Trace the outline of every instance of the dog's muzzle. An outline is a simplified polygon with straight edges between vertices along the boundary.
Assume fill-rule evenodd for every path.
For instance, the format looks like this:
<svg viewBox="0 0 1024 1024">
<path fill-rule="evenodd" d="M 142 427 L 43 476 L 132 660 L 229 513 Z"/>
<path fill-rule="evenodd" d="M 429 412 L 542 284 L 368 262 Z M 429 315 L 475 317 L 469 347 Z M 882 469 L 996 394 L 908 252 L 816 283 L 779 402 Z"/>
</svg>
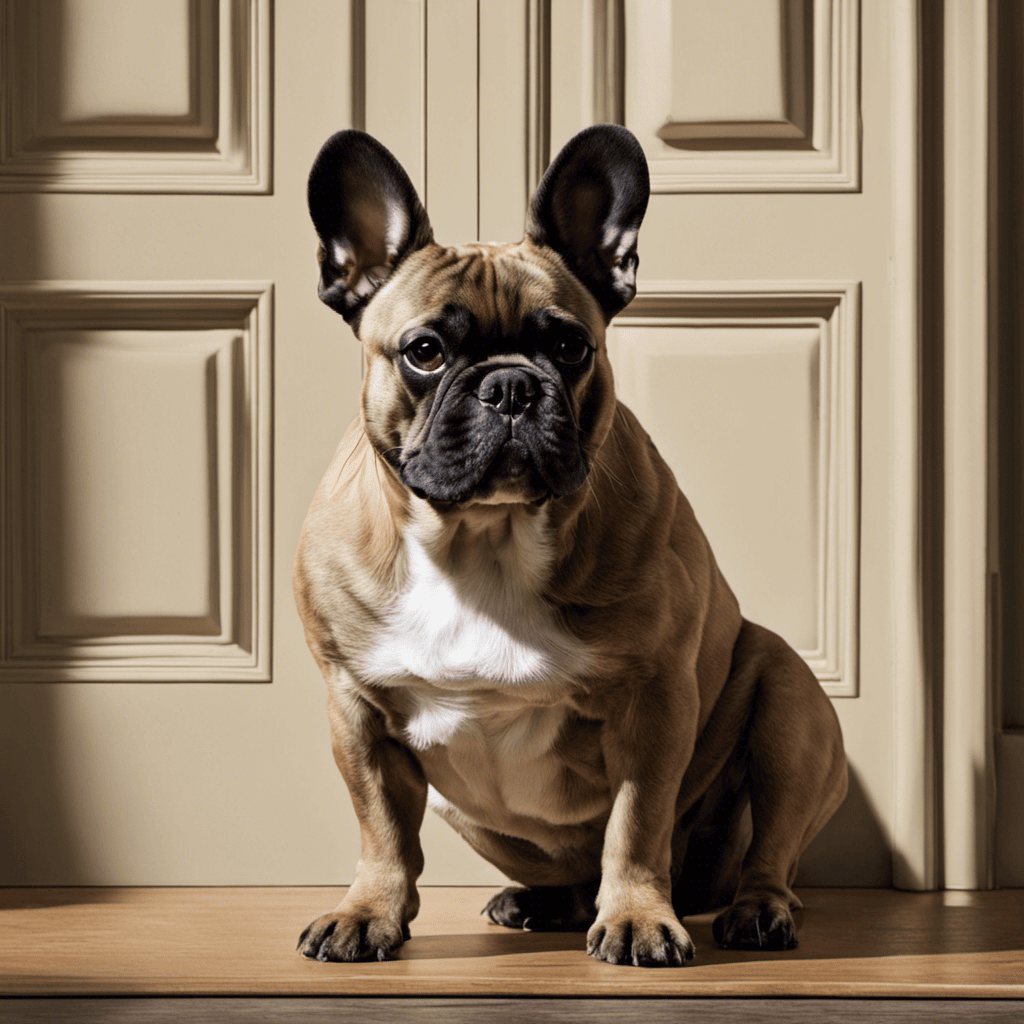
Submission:
<svg viewBox="0 0 1024 1024">
<path fill-rule="evenodd" d="M 419 445 L 403 454 L 400 463 L 401 478 L 415 495 L 441 503 L 513 501 L 536 503 L 574 491 L 581 485 L 588 471 L 568 397 L 557 379 L 530 364 L 507 362 L 473 367 L 459 376 L 446 391 Z"/>
</svg>

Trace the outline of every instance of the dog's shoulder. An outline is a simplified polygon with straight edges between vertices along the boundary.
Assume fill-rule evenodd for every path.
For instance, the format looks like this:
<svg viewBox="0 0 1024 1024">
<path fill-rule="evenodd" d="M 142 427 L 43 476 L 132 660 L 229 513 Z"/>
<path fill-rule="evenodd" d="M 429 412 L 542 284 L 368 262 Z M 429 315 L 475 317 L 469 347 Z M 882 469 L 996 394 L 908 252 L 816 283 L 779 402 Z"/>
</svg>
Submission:
<svg viewBox="0 0 1024 1024">
<path fill-rule="evenodd" d="M 335 641 L 328 636 L 338 624 L 345 623 L 344 638 L 358 649 L 372 631 L 374 610 L 390 599 L 401 573 L 401 523 L 405 513 L 404 498 L 373 451 L 359 418 L 347 429 L 317 489 L 303 525 L 293 567 L 293 586 L 296 602 L 309 638 L 330 652 Z"/>
</svg>

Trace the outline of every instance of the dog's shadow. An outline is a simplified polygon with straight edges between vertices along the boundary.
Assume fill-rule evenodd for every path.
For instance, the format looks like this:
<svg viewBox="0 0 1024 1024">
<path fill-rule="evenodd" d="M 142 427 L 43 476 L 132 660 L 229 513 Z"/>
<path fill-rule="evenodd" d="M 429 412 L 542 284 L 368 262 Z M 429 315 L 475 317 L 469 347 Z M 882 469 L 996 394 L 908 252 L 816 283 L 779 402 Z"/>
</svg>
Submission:
<svg viewBox="0 0 1024 1024">
<path fill-rule="evenodd" d="M 495 926 L 483 933 L 415 935 L 400 948 L 396 958 L 400 960 L 449 960 L 569 952 L 586 953 L 586 931 L 550 931 L 528 932 Z M 771 959 L 781 956 L 802 958 L 800 948 L 782 953 L 764 950 L 752 951 L 723 950 L 715 943 L 711 933 L 711 924 L 716 912 L 685 919 L 684 923 L 698 947 L 696 963 L 734 960 Z M 802 912 L 798 910 L 793 914 L 799 929 Z M 714 956 L 701 956 L 714 950 Z M 813 955 L 807 950 L 806 957 Z"/>
<path fill-rule="evenodd" d="M 717 911 L 687 917 L 682 920 L 697 949 L 691 966 L 721 966 L 762 961 L 787 962 L 899 957 L 941 957 L 1014 952 L 1020 949 L 1020 938 L 1015 919 L 1005 918 L 994 927 L 976 907 L 945 905 L 937 916 L 936 905 L 944 902 L 940 893 L 907 893 L 905 906 L 896 909 L 890 894 L 883 891 L 834 890 L 816 901 L 813 888 L 801 893 L 808 905 L 794 910 L 793 917 L 801 943 L 790 950 L 750 950 L 722 949 L 714 940 L 711 927 Z M 525 932 L 493 926 L 483 933 L 416 935 L 399 949 L 397 960 L 457 960 L 577 952 L 585 963 L 586 932 Z"/>
<path fill-rule="evenodd" d="M 515 956 L 570 951 L 586 952 L 586 932 L 525 932 L 496 927 L 484 933 L 415 935 L 399 949 L 397 960 L 432 960 L 475 959 L 500 956 Z"/>
<path fill-rule="evenodd" d="M 482 933 L 415 935 L 401 947 L 397 954 L 399 960 L 479 959 L 488 957 L 515 956 L 561 952 L 586 952 L 586 931 L 544 931 L 530 932 L 494 926 Z M 714 950 L 714 962 L 729 960 L 769 959 L 780 956 L 779 952 L 722 950 L 713 940 L 711 926 L 716 911 L 684 919 L 684 923 L 698 947 L 697 963 L 701 962 L 701 952 Z M 802 922 L 803 911 L 797 909 L 793 915 L 798 928 Z M 800 954 L 799 948 L 780 955 L 793 957 Z"/>
</svg>

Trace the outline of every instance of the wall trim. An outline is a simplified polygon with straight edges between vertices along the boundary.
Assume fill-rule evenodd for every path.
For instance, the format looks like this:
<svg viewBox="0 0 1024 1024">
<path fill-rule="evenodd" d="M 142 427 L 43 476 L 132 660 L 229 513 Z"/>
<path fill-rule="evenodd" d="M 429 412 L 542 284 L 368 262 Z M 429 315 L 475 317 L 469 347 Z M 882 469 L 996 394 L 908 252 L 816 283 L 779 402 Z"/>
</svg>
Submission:
<svg viewBox="0 0 1024 1024">
<path fill-rule="evenodd" d="M 992 185 L 990 99 L 995 3 L 944 4 L 944 254 L 944 581 L 942 746 L 944 887 L 974 889 L 992 888 L 996 811 L 990 567 L 990 465 L 996 465 L 990 440 L 989 364 L 991 332 L 993 208 L 989 203 Z"/>
<path fill-rule="evenodd" d="M 892 363 L 892 537 L 890 585 L 893 599 L 894 759 L 894 885 L 906 889 L 933 889 L 938 883 L 934 711 L 934 679 L 927 670 L 925 643 L 925 595 L 923 591 L 922 496 L 922 218 L 921 20 L 918 0 L 901 0 L 893 5 L 891 62 L 893 107 L 891 143 L 893 158 L 892 210 L 893 240 L 891 307 Z"/>
</svg>

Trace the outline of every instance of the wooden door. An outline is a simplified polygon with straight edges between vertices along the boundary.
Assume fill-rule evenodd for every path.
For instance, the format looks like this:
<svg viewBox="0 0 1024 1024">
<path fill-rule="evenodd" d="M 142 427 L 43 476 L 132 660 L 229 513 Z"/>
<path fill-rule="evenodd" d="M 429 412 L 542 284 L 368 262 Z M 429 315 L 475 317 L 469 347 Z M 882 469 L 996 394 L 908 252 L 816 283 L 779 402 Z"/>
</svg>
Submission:
<svg viewBox="0 0 1024 1024">
<path fill-rule="evenodd" d="M 898 480 L 916 442 L 902 410 L 917 399 L 899 334 L 901 278 L 889 271 L 902 224 L 893 150 L 898 112 L 916 108 L 892 34 L 901 4 L 862 0 L 287 0 L 163 0 L 158 4 L 81 0 L 1 3 L 4 65 L 0 173 L 0 303 L 3 313 L 3 595 L 0 825 L 14 840 L 0 849 L 5 883 L 184 884 L 344 883 L 359 856 L 354 815 L 330 757 L 322 682 L 303 643 L 289 588 L 291 556 L 311 493 L 356 405 L 362 359 L 347 326 L 316 300 L 315 241 L 305 209 L 305 174 L 329 133 L 352 124 L 376 134 L 409 169 L 442 242 L 521 238 L 527 200 L 549 158 L 577 130 L 598 120 L 619 120 L 636 133 L 651 160 L 653 195 L 640 239 L 640 293 L 610 333 L 618 386 L 672 464 L 749 616 L 787 634 L 836 701 L 852 765 L 851 797 L 805 857 L 802 882 L 888 885 L 894 873 L 921 885 L 924 840 L 909 779 L 927 776 L 923 745 L 904 744 L 908 684 L 900 654 L 909 547 Z M 492 883 L 501 879 L 437 819 L 425 823 L 426 883 Z"/>
</svg>

